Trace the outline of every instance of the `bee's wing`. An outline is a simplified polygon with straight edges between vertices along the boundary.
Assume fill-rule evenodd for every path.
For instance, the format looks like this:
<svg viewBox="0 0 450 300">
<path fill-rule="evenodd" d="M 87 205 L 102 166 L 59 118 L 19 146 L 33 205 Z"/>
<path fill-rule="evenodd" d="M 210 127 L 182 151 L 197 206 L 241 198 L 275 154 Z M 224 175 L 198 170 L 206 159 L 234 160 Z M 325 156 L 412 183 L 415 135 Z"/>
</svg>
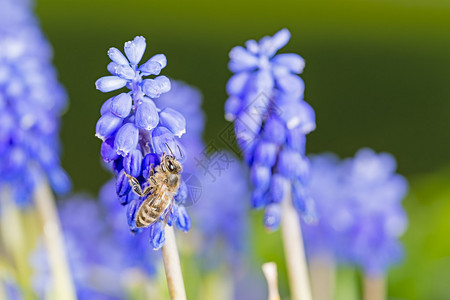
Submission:
<svg viewBox="0 0 450 300">
<path fill-rule="evenodd" d="M 166 224 L 167 224 L 171 213 L 174 200 L 173 197 L 170 199 L 168 199 L 168 200 L 170 204 L 167 210 L 167 212 L 164 218 L 164 228 Z M 167 196 L 167 193 L 166 194 Z"/>
<path fill-rule="evenodd" d="M 169 190 L 165 184 L 162 184 L 159 188 L 146 199 L 140 207 L 148 211 L 151 210 L 157 212 L 160 216 L 164 213 L 171 202 L 172 193 L 169 192 Z"/>
<path fill-rule="evenodd" d="M 160 206 L 167 192 L 167 187 L 165 184 L 161 184 L 158 189 L 153 192 L 152 194 L 147 197 L 143 204 L 143 205 L 154 206 Z"/>
</svg>

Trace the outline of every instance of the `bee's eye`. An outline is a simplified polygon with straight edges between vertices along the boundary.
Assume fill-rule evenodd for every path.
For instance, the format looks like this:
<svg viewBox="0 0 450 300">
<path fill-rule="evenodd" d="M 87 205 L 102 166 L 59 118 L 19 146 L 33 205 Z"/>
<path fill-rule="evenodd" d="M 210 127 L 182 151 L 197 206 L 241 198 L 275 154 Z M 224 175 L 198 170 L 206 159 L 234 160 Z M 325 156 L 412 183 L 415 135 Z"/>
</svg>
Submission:
<svg viewBox="0 0 450 300">
<path fill-rule="evenodd" d="M 167 165 L 168 168 L 170 172 L 173 172 L 175 168 L 171 161 L 169 161 Z"/>
</svg>

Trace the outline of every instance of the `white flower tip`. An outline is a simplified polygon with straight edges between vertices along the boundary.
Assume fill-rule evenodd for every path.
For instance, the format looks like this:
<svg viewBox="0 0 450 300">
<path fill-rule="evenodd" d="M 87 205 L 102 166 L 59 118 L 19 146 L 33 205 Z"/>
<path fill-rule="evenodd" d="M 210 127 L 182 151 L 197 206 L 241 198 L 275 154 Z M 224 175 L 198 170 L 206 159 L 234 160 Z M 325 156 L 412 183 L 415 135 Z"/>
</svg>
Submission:
<svg viewBox="0 0 450 300">
<path fill-rule="evenodd" d="M 279 32 L 278 30 L 278 34 L 286 35 L 290 36 L 291 35 L 290 31 L 286 28 L 282 28 Z"/>
<path fill-rule="evenodd" d="M 186 129 L 184 129 L 178 132 L 176 133 L 178 134 L 173 134 L 179 138 L 184 134 L 186 133 Z"/>
<path fill-rule="evenodd" d="M 226 113 L 225 115 L 225 119 L 230 122 L 233 122 L 236 118 L 236 116 L 235 115 L 230 113 Z"/>
<path fill-rule="evenodd" d="M 105 141 L 106 137 L 98 133 L 96 133 L 95 136 L 103 141 Z"/>
</svg>

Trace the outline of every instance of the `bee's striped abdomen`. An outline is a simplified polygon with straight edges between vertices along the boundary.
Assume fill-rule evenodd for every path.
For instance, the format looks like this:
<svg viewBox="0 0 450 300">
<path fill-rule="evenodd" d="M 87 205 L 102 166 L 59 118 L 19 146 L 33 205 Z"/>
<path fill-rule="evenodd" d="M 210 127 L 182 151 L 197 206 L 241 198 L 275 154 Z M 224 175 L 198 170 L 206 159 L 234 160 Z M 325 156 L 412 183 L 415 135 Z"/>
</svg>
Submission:
<svg viewBox="0 0 450 300">
<path fill-rule="evenodd" d="M 168 196 L 166 192 L 166 187 L 164 184 L 160 189 L 151 194 L 142 204 L 139 209 L 136 215 L 136 226 L 139 228 L 143 227 L 147 227 L 159 220 L 161 216 L 169 205 L 171 200 Z"/>
</svg>

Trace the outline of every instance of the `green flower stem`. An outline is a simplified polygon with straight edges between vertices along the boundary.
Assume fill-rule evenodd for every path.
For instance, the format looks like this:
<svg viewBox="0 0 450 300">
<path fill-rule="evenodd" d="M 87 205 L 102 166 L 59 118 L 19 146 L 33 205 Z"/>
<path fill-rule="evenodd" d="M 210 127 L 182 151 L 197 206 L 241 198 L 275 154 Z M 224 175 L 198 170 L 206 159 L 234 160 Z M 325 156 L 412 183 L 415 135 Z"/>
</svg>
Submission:
<svg viewBox="0 0 450 300">
<path fill-rule="evenodd" d="M 386 284 L 385 277 L 381 275 L 371 275 L 365 274 L 364 277 L 363 299 L 366 300 L 385 300 L 386 298 Z"/>
<path fill-rule="evenodd" d="M 311 284 L 313 299 L 316 300 L 333 300 L 335 291 L 335 266 L 334 261 L 331 255 L 327 253 L 322 253 L 313 256 L 310 260 L 310 266 Z"/>
<path fill-rule="evenodd" d="M 54 292 L 55 299 L 60 299 L 75 300 L 76 296 L 75 289 L 73 285 L 72 278 L 67 260 L 66 254 L 64 248 L 64 241 L 62 232 L 53 195 L 47 183 L 42 183 L 35 191 L 34 197 L 38 212 L 40 216 L 43 227 L 43 234 L 53 281 Z"/>
<path fill-rule="evenodd" d="M 34 299 L 30 281 L 31 271 L 28 264 L 29 252 L 27 248 L 26 237 L 21 216 L 21 213 L 11 197 L 9 190 L 6 187 L 1 190 L 0 198 L 1 204 L 0 226 L 2 242 L 2 248 L 5 252 L 4 254 L 13 262 L 16 275 L 17 282 L 24 294 L 23 295 L 25 299 Z"/>
<path fill-rule="evenodd" d="M 292 201 L 291 189 L 289 184 L 285 197 L 282 201 L 282 218 L 281 223 L 284 248 L 287 265 L 289 281 L 291 292 L 291 300 L 312 300 L 311 291 L 308 274 L 307 266 L 304 249 L 299 216 L 296 210 L 293 206 Z"/>
<path fill-rule="evenodd" d="M 186 300 L 186 295 L 180 263 L 173 227 L 166 225 L 165 228 L 165 242 L 162 248 L 162 252 L 166 276 L 169 292 L 171 300 Z"/>
<path fill-rule="evenodd" d="M 262 269 L 268 285 L 268 300 L 280 300 L 280 297 L 278 287 L 278 286 L 277 265 L 273 262 L 269 262 L 262 265 Z"/>
</svg>

